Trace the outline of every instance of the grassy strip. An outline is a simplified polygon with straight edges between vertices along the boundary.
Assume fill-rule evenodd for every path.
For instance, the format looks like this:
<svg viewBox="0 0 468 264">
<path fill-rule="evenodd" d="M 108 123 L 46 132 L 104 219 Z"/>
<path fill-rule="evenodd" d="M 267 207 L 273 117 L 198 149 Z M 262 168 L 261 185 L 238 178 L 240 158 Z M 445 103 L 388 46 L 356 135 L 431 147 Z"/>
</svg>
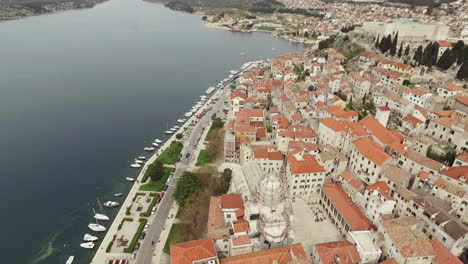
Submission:
<svg viewBox="0 0 468 264">
<path fill-rule="evenodd" d="M 108 245 L 106 249 L 106 253 L 109 253 L 116 238 L 116 235 L 114 235 L 112 240 L 111 241 Z"/>
<path fill-rule="evenodd" d="M 122 230 L 121 229 L 125 221 L 131 222 L 134 220 L 131 218 L 123 218 L 121 222 L 118 227 L 118 230 Z"/>
<path fill-rule="evenodd" d="M 140 213 L 140 216 L 145 217 L 149 217 L 151 214 L 151 212 L 153 208 L 156 204 L 158 197 L 159 199 L 159 194 L 157 193 L 152 193 L 149 195 L 153 197 L 153 198 L 146 212 Z"/>
<path fill-rule="evenodd" d="M 138 196 L 143 196 L 146 194 L 142 193 L 136 193 L 133 199 L 132 198 L 132 202 L 136 202 L 134 201 L 136 200 Z"/>
<path fill-rule="evenodd" d="M 181 152 L 183 147 L 183 143 L 176 141 L 175 141 L 171 143 L 171 144 L 154 162 L 159 161 L 164 164 L 174 164 L 176 163 Z M 146 182 L 150 176 L 151 172 L 149 168 L 145 173 L 142 179 L 142 183 Z"/>
<path fill-rule="evenodd" d="M 207 164 L 213 163 L 213 161 L 211 157 L 208 154 L 206 150 L 201 150 L 199 156 L 198 155 L 196 166 L 203 166 Z"/>
<path fill-rule="evenodd" d="M 210 141 L 212 136 L 212 135 L 216 129 L 217 128 L 222 128 L 224 126 L 224 122 L 221 119 L 217 118 L 212 122 L 212 124 L 209 130 L 205 139 L 205 141 Z"/>
<path fill-rule="evenodd" d="M 140 224 L 129 246 L 122 251 L 125 253 L 132 253 L 137 242 L 138 242 L 139 238 L 139 237 L 147 222 L 147 219 L 145 218 L 140 218 L 139 220 Z"/>
<path fill-rule="evenodd" d="M 180 223 L 175 223 L 177 224 L 173 224 L 171 228 L 164 246 L 163 251 L 165 253 L 170 255 L 170 245 L 175 244 L 174 238 L 176 234 L 180 228 L 182 224 Z"/>
<path fill-rule="evenodd" d="M 124 214 L 129 215 L 131 214 L 130 210 L 131 212 L 132 204 L 126 208 L 126 213 Z"/>
<path fill-rule="evenodd" d="M 262 26 L 256 28 L 257 30 L 270 31 L 275 31 L 276 29 L 276 27 Z"/>
<path fill-rule="evenodd" d="M 160 192 L 165 184 L 166 184 L 167 180 L 171 174 L 172 168 L 165 168 L 167 167 L 163 168 L 163 176 L 157 181 L 151 181 L 148 183 L 140 186 L 139 190 L 142 191 Z"/>
</svg>

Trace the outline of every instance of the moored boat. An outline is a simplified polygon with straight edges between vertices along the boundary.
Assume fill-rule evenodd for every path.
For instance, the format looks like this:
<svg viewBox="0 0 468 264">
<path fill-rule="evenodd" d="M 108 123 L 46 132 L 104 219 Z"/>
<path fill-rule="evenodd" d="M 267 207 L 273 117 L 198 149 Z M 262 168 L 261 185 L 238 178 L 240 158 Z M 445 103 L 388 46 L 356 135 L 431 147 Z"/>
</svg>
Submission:
<svg viewBox="0 0 468 264">
<path fill-rule="evenodd" d="M 141 164 L 136 163 L 129 165 L 133 168 L 140 168 L 141 166 Z"/>
<path fill-rule="evenodd" d="M 126 177 L 126 180 L 132 182 L 134 181 L 134 178 L 128 177 Z"/>
<path fill-rule="evenodd" d="M 159 144 L 155 142 L 153 142 L 152 145 L 156 147 L 159 147 Z"/>
<path fill-rule="evenodd" d="M 66 262 L 66 264 L 72 264 L 74 260 L 74 256 L 69 256 L 69 257 Z"/>
<path fill-rule="evenodd" d="M 93 242 L 85 242 L 87 243 L 82 243 L 81 242 L 80 247 L 88 249 L 93 249 L 95 245 Z"/>
<path fill-rule="evenodd" d="M 104 226 L 100 225 L 97 223 L 92 223 L 88 224 L 89 229 L 91 229 L 93 231 L 98 232 L 102 232 L 106 231 L 106 228 Z"/>
<path fill-rule="evenodd" d="M 98 237 L 90 235 L 91 234 L 85 234 L 83 238 L 84 241 L 94 241 L 98 240 Z"/>
<path fill-rule="evenodd" d="M 138 159 L 142 160 L 146 160 L 146 157 L 144 156 L 139 156 Z"/>
<path fill-rule="evenodd" d="M 146 162 L 141 160 L 136 159 L 135 162 L 137 164 L 143 164 Z"/>
<path fill-rule="evenodd" d="M 155 139 L 154 142 L 158 143 L 162 143 L 163 141 L 159 139 Z"/>
<path fill-rule="evenodd" d="M 146 147 L 145 146 L 144 151 L 151 152 L 155 150 L 155 148 L 153 147 Z"/>
<path fill-rule="evenodd" d="M 97 213 L 94 215 L 94 218 L 98 220 L 102 220 L 106 221 L 109 220 L 109 217 L 103 214 Z"/>
<path fill-rule="evenodd" d="M 177 122 L 179 123 L 183 123 L 187 120 L 183 119 L 178 119 Z"/>
<path fill-rule="evenodd" d="M 174 132 L 169 130 L 164 132 L 166 133 L 164 134 L 173 134 Z"/>
<path fill-rule="evenodd" d="M 124 194 L 122 193 L 116 193 L 115 192 L 114 197 L 120 197 Z"/>
<path fill-rule="evenodd" d="M 119 206 L 119 203 L 114 201 L 108 201 L 104 203 L 103 206 L 108 207 L 115 207 Z"/>
</svg>

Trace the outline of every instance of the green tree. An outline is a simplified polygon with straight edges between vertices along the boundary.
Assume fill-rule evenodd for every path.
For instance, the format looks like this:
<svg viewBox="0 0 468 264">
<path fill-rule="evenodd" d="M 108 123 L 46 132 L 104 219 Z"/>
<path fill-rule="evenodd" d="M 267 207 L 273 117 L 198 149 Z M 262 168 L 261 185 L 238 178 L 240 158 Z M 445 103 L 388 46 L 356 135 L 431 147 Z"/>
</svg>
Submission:
<svg viewBox="0 0 468 264">
<path fill-rule="evenodd" d="M 222 195 L 228 192 L 229 190 L 230 185 L 232 177 L 232 170 L 227 168 L 226 168 L 221 175 L 219 182 L 219 189 Z"/>
<path fill-rule="evenodd" d="M 390 48 L 390 55 L 393 56 L 396 54 L 397 48 L 398 36 L 398 32 L 397 32 L 394 37 L 391 43 Z"/>
<path fill-rule="evenodd" d="M 465 50 L 465 45 L 463 41 L 459 40 L 458 42 L 453 45 L 452 52 L 453 57 L 457 64 L 457 65 L 461 65 L 462 64 L 464 60 Z"/>
<path fill-rule="evenodd" d="M 410 48 L 409 43 L 406 47 L 405 52 L 405 56 L 409 56 L 410 50 Z"/>
<path fill-rule="evenodd" d="M 202 190 L 203 186 L 201 182 L 196 175 L 188 171 L 186 171 L 177 182 L 175 190 L 174 189 L 173 197 L 179 206 L 182 207 L 184 206 L 187 199 L 191 196 L 197 193 L 201 190 Z"/>
<path fill-rule="evenodd" d="M 380 36 L 377 36 L 377 38 L 374 45 L 376 49 L 379 48 L 380 42 L 379 38 L 380 40 Z"/>
<path fill-rule="evenodd" d="M 398 51 L 398 57 L 402 58 L 401 57 L 403 52 L 403 42 L 401 42 L 400 47 Z"/>
<path fill-rule="evenodd" d="M 450 68 L 454 61 L 452 56 L 452 52 L 450 49 L 446 49 L 440 58 L 437 63 L 437 67 L 438 67 L 443 70 L 446 70 Z"/>
<path fill-rule="evenodd" d="M 412 83 L 407 79 L 403 80 L 403 83 L 402 84 L 406 86 L 408 86 Z"/>
<path fill-rule="evenodd" d="M 458 72 L 457 73 L 456 77 L 461 80 L 468 80 L 468 60 L 465 60 L 465 61 L 461 66 Z"/>
<path fill-rule="evenodd" d="M 156 161 L 148 166 L 149 175 L 152 181 L 157 181 L 162 178 L 163 174 L 164 174 L 164 170 L 162 162 L 158 160 L 156 160 Z"/>
<path fill-rule="evenodd" d="M 415 53 L 413 58 L 416 64 L 416 66 L 417 66 L 421 65 L 422 61 L 423 53 L 423 48 L 421 44 L 417 49 Z"/>
<path fill-rule="evenodd" d="M 183 138 L 183 134 L 182 133 L 178 133 L 177 135 L 176 133 L 176 139 L 181 140 Z"/>
</svg>

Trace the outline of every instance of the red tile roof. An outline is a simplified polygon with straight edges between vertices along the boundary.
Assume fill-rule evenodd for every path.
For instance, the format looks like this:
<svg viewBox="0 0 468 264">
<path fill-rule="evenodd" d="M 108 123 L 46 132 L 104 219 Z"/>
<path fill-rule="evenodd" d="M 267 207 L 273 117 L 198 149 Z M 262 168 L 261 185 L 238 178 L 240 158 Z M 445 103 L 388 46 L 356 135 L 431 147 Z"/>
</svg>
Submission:
<svg viewBox="0 0 468 264">
<path fill-rule="evenodd" d="M 414 89 L 408 89 L 403 92 L 406 94 L 415 94 L 419 96 L 423 96 L 429 93 L 430 92 L 425 91 L 421 89 L 416 88 Z"/>
<path fill-rule="evenodd" d="M 248 245 L 252 244 L 252 241 L 249 235 L 246 234 L 246 235 L 233 236 L 231 239 L 232 239 L 232 242 L 233 246 L 237 246 Z"/>
<path fill-rule="evenodd" d="M 338 241 L 318 244 L 315 245 L 318 254 L 320 258 L 322 264 L 336 264 L 336 258 L 340 258 L 340 264 L 349 264 L 360 263 L 361 259 L 355 245 L 350 242 L 346 240 Z"/>
<path fill-rule="evenodd" d="M 286 264 L 290 263 L 295 259 L 301 260 L 307 263 L 311 262 L 307 254 L 300 243 L 287 246 L 265 250 L 255 252 L 226 258 L 220 259 L 220 264 L 270 264 L 274 263 L 281 264 Z"/>
<path fill-rule="evenodd" d="M 462 262 L 447 249 L 442 243 L 437 240 L 431 240 L 431 243 L 434 251 L 436 255 L 435 260 L 436 264 L 462 264 Z"/>
<path fill-rule="evenodd" d="M 225 224 L 224 223 L 224 215 L 221 209 L 221 197 L 216 197 L 212 196 L 210 200 L 210 204 L 209 211 L 207 227 L 208 234 L 206 235 L 210 238 L 217 239 L 221 238 L 225 235 L 229 235 L 229 231 Z"/>
<path fill-rule="evenodd" d="M 372 224 L 361 211 L 347 195 L 341 188 L 337 183 L 327 183 L 321 188 L 333 205 L 350 227 L 352 231 L 356 231 L 371 230 L 375 228 Z"/>
<path fill-rule="evenodd" d="M 459 91 L 463 89 L 457 85 L 454 84 L 450 82 L 446 84 L 444 88 L 451 91 Z"/>
<path fill-rule="evenodd" d="M 382 165 L 387 160 L 391 159 L 391 156 L 386 153 L 383 148 L 372 140 L 368 138 L 363 138 L 352 142 L 357 149 L 360 153 L 362 155 L 365 157 L 378 165 Z"/>
<path fill-rule="evenodd" d="M 366 189 L 370 191 L 370 192 L 377 191 L 386 199 L 389 200 L 395 200 L 390 196 L 389 192 L 388 194 L 389 189 L 388 185 L 384 182 L 383 181 L 379 181 L 369 186 L 368 185 Z"/>
<path fill-rule="evenodd" d="M 224 209 L 235 209 L 244 208 L 243 203 L 243 201 L 240 194 L 223 194 L 221 198 L 221 207 Z"/>
<path fill-rule="evenodd" d="M 171 264 L 191 264 L 196 261 L 212 258 L 217 258 L 217 253 L 213 244 L 212 240 L 208 238 L 204 239 L 196 240 L 178 244 L 174 244 L 170 246 L 171 258 Z"/>
<path fill-rule="evenodd" d="M 278 151 L 275 151 L 269 152 L 267 148 L 258 148 L 260 149 L 255 149 L 253 150 L 254 158 L 259 159 L 279 160 L 283 160 L 283 156 L 282 152 Z"/>
<path fill-rule="evenodd" d="M 447 41 L 441 40 L 442 41 L 438 41 L 439 47 L 447 48 L 451 48 L 452 47 L 451 43 Z"/>
<path fill-rule="evenodd" d="M 296 156 L 299 156 L 302 151 L 303 150 L 297 150 L 290 152 L 288 155 L 288 161 L 290 169 L 292 174 L 318 173 L 325 172 L 325 170 L 317 161 L 312 155 L 308 154 L 304 154 L 303 153 L 302 158 L 296 158 Z"/>
<path fill-rule="evenodd" d="M 395 258 L 391 258 L 389 259 L 378 263 L 381 264 L 399 264 Z"/>
<path fill-rule="evenodd" d="M 374 117 L 367 115 L 369 116 L 367 116 L 358 122 L 362 125 L 362 126 L 379 140 L 382 144 L 389 145 L 395 142 L 396 142 L 400 143 L 400 139 L 393 134 L 386 128 L 376 119 Z"/>
<path fill-rule="evenodd" d="M 460 166 L 456 167 L 452 167 L 445 171 L 443 174 L 451 178 L 465 183 L 468 184 L 468 166 Z M 464 176 L 464 181 L 463 179 Z"/>
<path fill-rule="evenodd" d="M 233 229 L 235 234 L 236 233 L 241 233 L 246 232 L 251 229 L 250 228 L 249 222 L 243 219 L 239 219 L 232 223 Z"/>
<path fill-rule="evenodd" d="M 341 173 L 340 176 L 346 181 L 354 188 L 359 191 L 364 188 L 364 184 L 359 180 L 353 176 L 351 172 L 347 171 L 345 171 Z"/>
</svg>

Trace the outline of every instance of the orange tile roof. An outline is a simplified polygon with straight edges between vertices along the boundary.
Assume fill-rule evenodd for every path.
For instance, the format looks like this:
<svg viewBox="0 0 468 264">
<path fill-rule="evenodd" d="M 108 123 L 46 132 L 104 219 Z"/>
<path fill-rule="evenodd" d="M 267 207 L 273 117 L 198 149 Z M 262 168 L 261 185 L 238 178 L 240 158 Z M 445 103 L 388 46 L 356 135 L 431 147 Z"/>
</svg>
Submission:
<svg viewBox="0 0 468 264">
<path fill-rule="evenodd" d="M 288 155 L 288 161 L 290 169 L 292 174 L 318 173 L 324 172 L 326 171 L 317 161 L 312 155 L 308 154 L 304 154 L 302 155 L 302 159 L 298 159 L 295 155 L 303 151 L 301 150 L 297 150 L 290 152 Z"/>
<path fill-rule="evenodd" d="M 212 196 L 210 200 L 210 204 L 209 211 L 207 227 L 208 234 L 206 235 L 210 238 L 217 239 L 229 234 L 229 230 L 228 229 L 224 223 L 224 215 L 221 209 L 221 197 L 216 197 Z"/>
<path fill-rule="evenodd" d="M 459 96 L 456 98 L 456 102 L 457 101 L 465 105 L 468 105 L 468 96 Z"/>
<path fill-rule="evenodd" d="M 236 233 L 241 233 L 246 232 L 251 229 L 250 228 L 249 222 L 243 219 L 241 219 L 232 223 L 233 229 L 235 234 Z"/>
<path fill-rule="evenodd" d="M 436 264 L 462 264 L 462 262 L 447 249 L 442 243 L 437 240 L 431 240 L 432 247 L 436 255 L 435 260 Z"/>
<path fill-rule="evenodd" d="M 204 239 L 196 240 L 178 244 L 174 244 L 170 246 L 171 258 L 171 264 L 191 264 L 196 261 L 212 258 L 217 258 L 217 253 L 213 244 L 212 240 L 208 238 Z"/>
<path fill-rule="evenodd" d="M 430 175 L 430 173 L 424 171 L 420 171 L 417 175 L 417 177 L 423 180 L 425 180 L 429 179 Z"/>
<path fill-rule="evenodd" d="M 413 128 L 420 124 L 423 124 L 424 122 L 418 119 L 412 115 L 408 115 L 402 120 L 411 124 Z"/>
<path fill-rule="evenodd" d="M 420 220 L 412 216 L 408 216 L 406 217 L 402 217 L 382 222 L 382 225 L 397 249 L 404 258 L 435 256 L 434 252 L 432 248 L 430 240 L 424 235 L 419 235 L 411 230 L 414 226 L 418 224 Z"/>
<path fill-rule="evenodd" d="M 279 160 L 283 160 L 283 154 L 279 151 L 277 151 L 269 152 L 267 148 L 259 148 L 253 150 L 254 158 L 259 159 Z"/>
<path fill-rule="evenodd" d="M 395 258 L 391 258 L 389 259 L 378 263 L 381 264 L 399 264 Z"/>
<path fill-rule="evenodd" d="M 336 264 L 336 258 L 339 258 L 341 264 L 349 264 L 360 263 L 361 259 L 355 245 L 350 242 L 346 240 L 338 241 L 318 244 L 316 244 L 315 247 L 320 258 L 322 264 Z"/>
<path fill-rule="evenodd" d="M 447 41 L 443 40 L 439 41 L 438 40 L 439 47 L 450 48 L 452 47 L 451 43 Z"/>
<path fill-rule="evenodd" d="M 255 133 L 257 132 L 255 127 L 247 125 L 240 125 L 236 126 L 236 132 L 247 133 Z"/>
<path fill-rule="evenodd" d="M 394 79 L 396 79 L 400 78 L 400 75 L 397 73 L 389 71 L 379 67 L 374 68 L 374 71 L 376 71 L 380 73 L 381 74 L 385 75 Z"/>
<path fill-rule="evenodd" d="M 419 96 L 423 96 L 429 93 L 430 92 L 425 91 L 421 89 L 416 88 L 414 89 L 408 89 L 403 92 L 406 94 L 415 94 Z"/>
<path fill-rule="evenodd" d="M 244 208 L 243 201 L 240 194 L 223 194 L 221 198 L 221 207 L 224 209 L 233 209 Z"/>
<path fill-rule="evenodd" d="M 447 181 L 443 179 L 439 178 L 439 180 L 438 178 L 434 184 L 436 186 L 440 188 L 441 187 L 446 184 L 447 184 Z"/>
<path fill-rule="evenodd" d="M 351 172 L 347 171 L 345 171 L 341 173 L 340 176 L 345 180 L 354 188 L 359 191 L 364 188 L 364 184 L 359 180 L 353 176 Z"/>
<path fill-rule="evenodd" d="M 457 124 L 457 121 L 453 119 L 446 117 L 440 117 L 442 118 L 437 118 L 431 119 L 431 122 L 433 122 L 437 123 L 446 127 L 451 127 Z"/>
<path fill-rule="evenodd" d="M 356 231 L 371 230 L 375 228 L 372 224 L 361 211 L 341 188 L 337 183 L 326 183 L 322 188 L 323 191 L 328 198 L 342 217 L 349 225 L 352 231 Z"/>
<path fill-rule="evenodd" d="M 311 263 L 311 262 L 307 254 L 301 244 L 298 243 L 282 247 L 259 251 L 251 253 L 220 259 L 220 264 L 271 264 L 276 262 L 278 264 L 286 264 L 291 263 L 294 259 L 298 259 L 303 261 L 306 263 Z"/>
<path fill-rule="evenodd" d="M 464 162 L 468 162 L 468 152 L 464 152 L 466 153 L 461 154 L 456 157 L 456 159 L 460 160 Z"/>
<path fill-rule="evenodd" d="M 289 141 L 289 149 L 291 150 L 295 150 L 299 149 L 309 151 L 314 151 L 318 150 L 318 146 L 315 144 L 309 142 L 299 141 Z"/>
<path fill-rule="evenodd" d="M 448 83 L 443 87 L 446 89 L 452 91 L 459 91 L 463 89 L 457 85 L 450 82 Z"/>
<path fill-rule="evenodd" d="M 346 131 L 345 126 L 340 122 L 334 119 L 330 118 L 326 118 L 321 120 L 320 119 L 320 123 L 324 124 L 324 125 L 333 130 L 336 132 L 342 131 Z"/>
<path fill-rule="evenodd" d="M 237 246 L 248 245 L 252 244 L 252 241 L 249 235 L 245 234 L 246 235 L 233 236 L 232 239 L 231 237 L 233 246 Z"/>
<path fill-rule="evenodd" d="M 363 138 L 352 142 L 360 153 L 368 159 L 377 164 L 377 165 L 381 165 L 386 161 L 392 158 L 391 157 L 391 156 L 386 153 L 382 147 L 372 140 L 368 138 Z"/>
<path fill-rule="evenodd" d="M 386 199 L 389 200 L 394 200 L 393 197 L 391 197 L 389 193 L 388 194 L 389 189 L 388 185 L 384 182 L 383 181 L 379 181 L 369 186 L 368 185 L 366 189 L 370 191 L 370 192 L 377 191 Z"/>
<path fill-rule="evenodd" d="M 389 145 L 395 142 L 399 143 L 400 139 L 393 134 L 386 128 L 376 119 L 374 117 L 367 115 L 369 116 L 367 116 L 358 122 L 368 131 L 378 139 L 382 144 Z"/>
<path fill-rule="evenodd" d="M 231 99 L 233 99 L 237 97 L 239 97 L 245 100 L 247 97 L 246 92 L 242 89 L 243 90 L 239 89 L 231 93 Z"/>
</svg>

